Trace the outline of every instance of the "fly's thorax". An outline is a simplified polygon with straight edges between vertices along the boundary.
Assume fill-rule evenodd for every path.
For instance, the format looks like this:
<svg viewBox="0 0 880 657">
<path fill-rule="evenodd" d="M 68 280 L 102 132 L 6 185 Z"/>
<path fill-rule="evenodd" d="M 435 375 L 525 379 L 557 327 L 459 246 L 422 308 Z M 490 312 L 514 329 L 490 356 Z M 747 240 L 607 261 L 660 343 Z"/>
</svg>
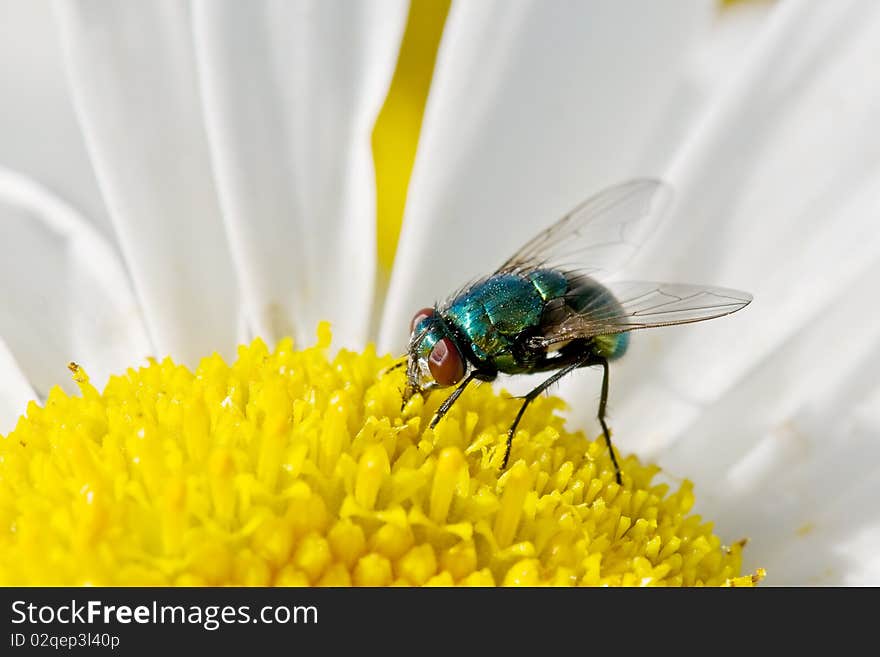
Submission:
<svg viewBox="0 0 880 657">
<path fill-rule="evenodd" d="M 545 301 L 539 288 L 527 275 L 504 273 L 491 276 L 476 283 L 450 301 L 440 312 L 452 328 L 460 340 L 467 343 L 467 348 L 476 361 L 488 363 L 509 354 L 518 336 L 539 325 Z M 553 286 L 553 280 L 538 278 L 547 290 Z"/>
<path fill-rule="evenodd" d="M 561 297 L 566 294 L 570 286 L 570 283 L 565 273 L 558 270 L 548 269 L 539 269 L 531 271 L 527 275 L 528 279 L 540 295 L 545 302 Z"/>
</svg>

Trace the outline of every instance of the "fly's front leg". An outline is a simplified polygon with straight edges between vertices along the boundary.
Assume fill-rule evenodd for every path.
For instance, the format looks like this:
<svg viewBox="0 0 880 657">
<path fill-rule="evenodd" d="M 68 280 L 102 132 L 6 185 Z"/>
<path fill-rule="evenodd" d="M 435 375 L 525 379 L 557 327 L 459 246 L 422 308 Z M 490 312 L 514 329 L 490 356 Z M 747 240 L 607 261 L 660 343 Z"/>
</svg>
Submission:
<svg viewBox="0 0 880 657">
<path fill-rule="evenodd" d="M 391 365 L 380 372 L 380 376 L 383 376 L 389 373 L 407 365 L 406 355 Z"/>
<path fill-rule="evenodd" d="M 436 425 L 445 415 L 463 392 L 469 383 L 475 379 L 488 382 L 494 380 L 495 375 L 475 370 L 469 374 L 443 402 L 436 412 L 429 426 L 432 430 Z"/>
</svg>

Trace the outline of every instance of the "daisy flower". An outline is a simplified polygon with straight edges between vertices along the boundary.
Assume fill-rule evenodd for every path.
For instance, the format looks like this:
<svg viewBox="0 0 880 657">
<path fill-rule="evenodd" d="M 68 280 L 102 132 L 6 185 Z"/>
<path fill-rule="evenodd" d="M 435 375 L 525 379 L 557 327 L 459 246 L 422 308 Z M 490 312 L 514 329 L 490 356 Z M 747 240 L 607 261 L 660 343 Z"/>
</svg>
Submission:
<svg viewBox="0 0 880 657">
<path fill-rule="evenodd" d="M 875 498 L 880 481 L 870 467 L 879 419 L 871 371 L 879 343 L 870 300 L 880 261 L 880 235 L 872 226 L 878 203 L 880 85 L 867 74 L 880 53 L 880 9 L 870 2 L 736 4 L 723 10 L 717 2 L 473 3 L 207 1 L 110 4 L 85 1 L 6 4 L 4 62 L 26 57 L 34 66 L 3 70 L 9 112 L 0 129 L 4 312 L 0 313 L 0 555 L 0 582 L 47 584 L 752 584 L 764 575 L 771 584 L 877 583 Z M 497 447 L 517 406 L 487 385 L 466 392 L 443 424 L 426 429 L 439 396 L 416 397 L 400 410 L 401 372 L 384 372 L 405 346 L 411 313 L 497 265 L 527 238 L 601 187 L 643 174 L 662 177 L 678 192 L 671 212 L 641 252 L 631 278 L 707 283 L 750 290 L 757 300 L 736 318 L 640 334 L 611 373 L 611 424 L 626 480 L 618 487 L 595 423 L 596 373 L 578 372 L 529 410 L 504 473 Z M 534 381 L 503 380 L 516 393 Z"/>
</svg>

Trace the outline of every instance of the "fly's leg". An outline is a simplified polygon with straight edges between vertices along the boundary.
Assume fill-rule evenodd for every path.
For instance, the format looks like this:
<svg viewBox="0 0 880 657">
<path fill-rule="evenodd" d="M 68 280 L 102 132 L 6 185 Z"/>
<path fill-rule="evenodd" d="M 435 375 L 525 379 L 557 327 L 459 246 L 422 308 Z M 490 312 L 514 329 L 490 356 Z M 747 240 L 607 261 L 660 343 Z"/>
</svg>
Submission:
<svg viewBox="0 0 880 657">
<path fill-rule="evenodd" d="M 404 366 L 408 363 L 405 359 L 400 359 L 390 366 L 386 368 L 380 372 L 380 376 L 383 376 Z"/>
<path fill-rule="evenodd" d="M 524 402 L 520 408 L 508 432 L 505 454 L 501 468 L 502 470 L 506 469 L 511 451 L 513 437 L 517 427 L 528 405 L 545 390 L 570 372 L 588 363 L 590 358 L 589 353 L 585 357 L 573 362 L 559 370 L 524 396 Z"/>
<path fill-rule="evenodd" d="M 474 369 L 443 402 L 436 412 L 429 426 L 432 430 L 441 419 L 442 419 L 462 393 L 469 383 L 475 379 L 483 381 L 491 381 L 496 377 Z"/>
<path fill-rule="evenodd" d="M 603 368 L 603 375 L 599 408 L 597 416 L 603 430 L 603 434 L 615 471 L 616 481 L 618 485 L 622 485 L 621 471 L 610 439 L 610 433 L 605 420 L 605 413 L 607 401 L 609 384 L 609 368 L 607 358 L 600 358 L 596 364 L 600 364 Z"/>
<path fill-rule="evenodd" d="M 601 365 L 603 369 L 603 376 L 598 414 L 598 418 L 603 430 L 603 434 L 614 468 L 617 485 L 622 485 L 621 471 L 611 442 L 610 435 L 605 419 L 609 385 L 609 370 L 607 358 L 598 358 L 588 353 L 582 358 L 575 361 L 559 370 L 531 391 L 526 395 L 514 421 L 508 431 L 506 449 L 501 469 L 506 469 L 511 451 L 513 437 L 517 427 L 528 405 L 545 390 L 573 370 L 584 366 Z"/>
<path fill-rule="evenodd" d="M 416 387 L 412 387 L 408 384 L 403 390 L 402 397 L 401 412 L 402 412 L 411 398 L 417 393 L 425 395 L 440 387 L 437 384 L 432 382 L 421 388 Z"/>
</svg>

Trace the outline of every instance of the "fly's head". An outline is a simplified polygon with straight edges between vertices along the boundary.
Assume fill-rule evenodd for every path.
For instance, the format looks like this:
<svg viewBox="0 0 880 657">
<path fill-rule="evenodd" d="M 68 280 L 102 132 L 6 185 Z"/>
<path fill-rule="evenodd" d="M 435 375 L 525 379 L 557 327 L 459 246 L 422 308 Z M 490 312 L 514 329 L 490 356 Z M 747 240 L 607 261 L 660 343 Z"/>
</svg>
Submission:
<svg viewBox="0 0 880 657">
<path fill-rule="evenodd" d="M 450 334 L 442 317 L 432 308 L 425 308 L 416 313 L 411 323 L 411 335 L 407 355 L 407 384 L 403 396 L 404 405 L 416 392 L 421 393 L 437 387 L 448 387 L 456 384 L 465 376 L 465 361 Z"/>
</svg>

